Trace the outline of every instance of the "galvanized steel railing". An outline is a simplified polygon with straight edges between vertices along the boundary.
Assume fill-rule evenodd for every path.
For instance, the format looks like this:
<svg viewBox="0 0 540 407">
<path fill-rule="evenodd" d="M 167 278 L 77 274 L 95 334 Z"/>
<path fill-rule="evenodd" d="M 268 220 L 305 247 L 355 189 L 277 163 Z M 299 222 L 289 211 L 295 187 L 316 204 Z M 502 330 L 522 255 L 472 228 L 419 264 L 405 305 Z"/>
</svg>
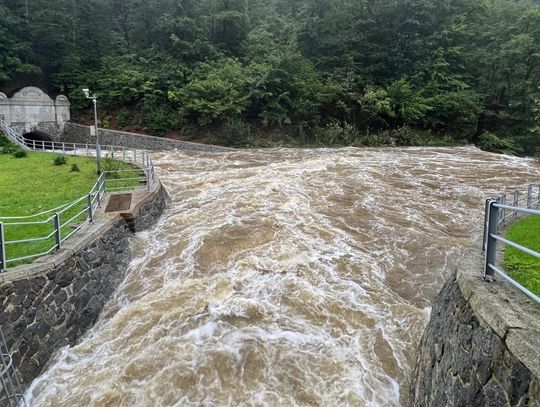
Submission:
<svg viewBox="0 0 540 407">
<path fill-rule="evenodd" d="M 17 374 L 14 370 L 12 356 L 7 346 L 3 332 L 0 326 L 0 406 L 21 407 L 27 406 Z"/>
<path fill-rule="evenodd" d="M 148 154 L 144 151 L 115 146 L 101 146 L 102 155 L 135 164 L 138 168 L 106 171 L 102 172 L 93 187 L 88 193 L 69 203 L 47 211 L 28 216 L 4 217 L 0 216 L 0 272 L 7 271 L 8 266 L 50 254 L 61 249 L 64 242 L 86 225 L 93 222 L 95 213 L 100 204 L 105 193 L 146 188 L 150 189 L 155 181 L 155 175 L 154 166 Z M 19 135 L 0 120 L 0 129 L 7 135 L 10 140 L 27 149 L 74 155 L 95 156 L 96 145 L 45 141 L 29 140 Z M 16 257 L 9 255 L 7 248 L 24 245 L 23 254 Z M 27 237 L 27 233 L 20 232 L 26 228 L 39 229 L 38 236 Z M 19 237 L 7 239 L 8 234 L 14 235 Z"/>
<path fill-rule="evenodd" d="M 486 200 L 483 247 L 483 251 L 485 256 L 485 267 L 484 271 L 485 277 L 492 277 L 499 276 L 538 303 L 540 303 L 540 297 L 523 286 L 512 278 L 498 265 L 497 258 L 498 243 L 499 242 L 517 249 L 532 256 L 540 259 L 540 253 L 504 238 L 499 233 L 500 227 L 505 225 L 510 221 L 514 221 L 518 219 L 520 215 L 540 215 L 540 210 L 532 208 L 540 206 L 540 186 L 529 186 L 526 192 L 516 191 L 510 194 L 506 194 Z"/>
<path fill-rule="evenodd" d="M 27 149 L 27 147 L 25 144 L 25 140 L 23 136 L 19 134 L 13 129 L 4 122 L 4 120 L 0 119 L 0 131 L 1 131 L 7 136 L 10 141 L 16 144 L 20 147 Z"/>
</svg>

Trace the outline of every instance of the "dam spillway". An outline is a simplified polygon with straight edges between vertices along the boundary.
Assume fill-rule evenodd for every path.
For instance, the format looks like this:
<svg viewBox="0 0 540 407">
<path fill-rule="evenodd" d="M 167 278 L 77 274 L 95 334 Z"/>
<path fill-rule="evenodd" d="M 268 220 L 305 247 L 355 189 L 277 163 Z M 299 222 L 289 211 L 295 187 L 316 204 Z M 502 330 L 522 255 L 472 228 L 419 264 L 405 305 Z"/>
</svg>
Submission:
<svg viewBox="0 0 540 407">
<path fill-rule="evenodd" d="M 173 200 L 156 226 L 138 234 L 131 243 L 134 257 L 125 280 L 105 308 L 96 326 L 74 347 L 63 349 L 45 373 L 35 380 L 27 394 L 31 406 L 276 405 L 376 405 L 393 406 L 402 405 L 420 337 L 429 317 L 430 303 L 465 249 L 482 233 L 484 199 L 506 188 L 521 187 L 538 179 L 538 164 L 533 160 L 486 153 L 470 147 L 459 148 L 248 150 L 217 154 L 197 152 L 157 152 L 152 154 L 159 176 Z"/>
</svg>

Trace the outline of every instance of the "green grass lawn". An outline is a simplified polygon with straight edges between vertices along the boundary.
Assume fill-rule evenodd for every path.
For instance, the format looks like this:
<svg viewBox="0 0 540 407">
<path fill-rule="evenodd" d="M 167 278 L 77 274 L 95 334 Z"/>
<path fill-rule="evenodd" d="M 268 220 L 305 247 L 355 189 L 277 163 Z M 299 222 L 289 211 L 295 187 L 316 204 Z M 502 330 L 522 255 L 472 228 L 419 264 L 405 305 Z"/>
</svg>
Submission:
<svg viewBox="0 0 540 407">
<path fill-rule="evenodd" d="M 5 217 L 29 216 L 70 203 L 89 193 L 97 179 L 95 158 L 67 156 L 67 164 L 55 166 L 54 161 L 58 154 L 35 152 L 29 152 L 25 158 L 16 158 L 10 154 L 0 154 L 0 222 L 4 222 L 5 236 L 7 241 L 46 237 L 54 230 L 54 222 L 50 220 L 44 224 L 30 225 L 10 225 L 18 220 Z M 6 245 L 6 254 L 8 259 L 42 253 L 55 246 L 56 238 L 52 236 L 45 240 L 29 243 L 13 243 Z M 60 216 L 63 223 L 71 219 L 70 223 L 62 227 L 61 233 L 63 238 L 69 235 L 80 223 L 86 220 L 87 212 L 77 216 L 87 205 L 87 200 L 83 200 Z M 103 169 L 134 169 L 133 165 L 111 160 L 103 160 Z M 24 220 L 24 222 L 33 221 L 46 221 L 54 213 Z M 129 181 L 122 181 L 112 186 L 136 186 L 139 182 Z M 124 174 L 122 177 L 137 176 L 137 169 Z M 76 165 L 80 171 L 72 171 L 72 165 Z M 9 268 L 19 263 L 8 263 Z"/>
<path fill-rule="evenodd" d="M 517 281 L 524 286 L 537 295 L 540 295 L 540 260 L 528 254 L 522 252 L 512 247 L 507 246 L 505 250 L 504 263 L 505 270 Z M 506 235 L 508 239 L 512 241 L 535 251 L 540 252 L 540 216 L 531 215 L 518 221 L 510 227 Z"/>
</svg>

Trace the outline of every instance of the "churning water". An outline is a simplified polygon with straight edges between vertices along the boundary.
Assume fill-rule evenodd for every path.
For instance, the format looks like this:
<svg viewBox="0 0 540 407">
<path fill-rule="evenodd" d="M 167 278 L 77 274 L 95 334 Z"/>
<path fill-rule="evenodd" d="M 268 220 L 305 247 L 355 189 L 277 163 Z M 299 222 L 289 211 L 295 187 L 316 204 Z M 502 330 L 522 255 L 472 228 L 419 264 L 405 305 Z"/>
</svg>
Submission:
<svg viewBox="0 0 540 407">
<path fill-rule="evenodd" d="M 416 347 L 429 316 L 429 304 L 466 247 L 482 232 L 484 198 L 505 188 L 519 187 L 538 180 L 538 167 L 534 161 L 484 153 L 473 148 L 347 149 L 241 151 L 223 154 L 167 152 L 153 154 L 159 173 L 173 200 L 155 228 L 137 235 L 131 244 L 135 255 L 125 280 L 104 311 L 98 323 L 75 347 L 64 349 L 45 373 L 35 381 L 27 394 L 33 406 L 222 406 L 274 406 L 401 405 L 414 361 Z"/>
</svg>

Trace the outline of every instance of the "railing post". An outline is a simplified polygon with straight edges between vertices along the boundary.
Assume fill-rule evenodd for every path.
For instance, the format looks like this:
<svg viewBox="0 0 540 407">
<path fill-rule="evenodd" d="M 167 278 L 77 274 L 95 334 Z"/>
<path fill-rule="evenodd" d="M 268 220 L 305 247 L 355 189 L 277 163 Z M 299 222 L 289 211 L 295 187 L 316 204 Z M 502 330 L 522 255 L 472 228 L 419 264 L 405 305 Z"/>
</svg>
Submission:
<svg viewBox="0 0 540 407">
<path fill-rule="evenodd" d="M 55 235 L 56 243 L 56 249 L 58 252 L 61 248 L 61 231 L 60 216 L 57 212 L 54 216 Z"/>
<path fill-rule="evenodd" d="M 0 224 L 0 272 L 4 272 L 7 271 L 7 260 L 6 251 L 5 238 L 4 225 L 1 221 Z"/>
<path fill-rule="evenodd" d="M 519 208 L 519 191 L 516 190 L 514 193 L 514 199 L 513 206 L 517 208 L 518 206 Z M 518 214 L 517 210 L 514 210 L 513 213 L 513 219 L 517 219 L 518 218 Z"/>
<path fill-rule="evenodd" d="M 93 217 L 92 202 L 92 195 L 90 192 L 88 195 L 88 218 L 90 223 L 94 222 L 93 221 Z"/>
<path fill-rule="evenodd" d="M 32 140 L 32 149 L 35 150 L 36 149 L 35 144 L 35 140 Z"/>
<path fill-rule="evenodd" d="M 485 253 L 487 248 L 488 228 L 488 223 L 489 205 L 490 201 L 488 198 L 485 203 L 484 224 L 483 231 L 483 235 L 482 254 L 484 254 Z M 500 218 L 498 218 L 498 222 L 500 222 Z"/>
<path fill-rule="evenodd" d="M 486 203 L 486 209 L 488 212 L 487 216 L 486 235 L 484 238 L 485 244 L 485 266 L 484 275 L 493 277 L 495 273 L 494 272 L 490 265 L 496 265 L 496 260 L 497 240 L 491 236 L 498 233 L 498 224 L 499 208 L 497 208 L 495 200 L 489 199 Z"/>
<path fill-rule="evenodd" d="M 76 146 L 75 142 L 74 144 L 73 142 L 73 154 L 76 155 L 77 155 Z"/>
<path fill-rule="evenodd" d="M 506 209 L 502 209 L 501 212 L 502 224 L 505 225 L 506 223 Z M 502 205 L 506 205 L 506 193 L 501 196 L 500 202 Z"/>
<path fill-rule="evenodd" d="M 527 208 L 530 209 L 532 208 L 532 186 L 528 186 L 527 195 Z"/>
<path fill-rule="evenodd" d="M 103 172 L 98 179 L 98 187 L 96 193 L 97 191 L 97 206 L 98 208 L 101 207 L 101 195 L 102 185 L 104 174 Z"/>
</svg>

